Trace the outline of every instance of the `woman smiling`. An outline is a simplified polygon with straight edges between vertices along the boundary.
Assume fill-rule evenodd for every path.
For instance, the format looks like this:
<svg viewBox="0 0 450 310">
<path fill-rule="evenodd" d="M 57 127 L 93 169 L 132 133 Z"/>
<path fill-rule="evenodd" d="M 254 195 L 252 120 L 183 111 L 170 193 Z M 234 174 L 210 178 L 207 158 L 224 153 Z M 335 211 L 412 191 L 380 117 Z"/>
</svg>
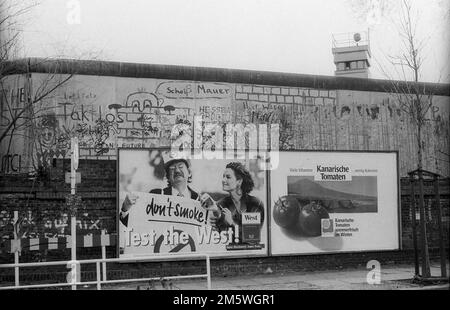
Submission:
<svg viewBox="0 0 450 310">
<path fill-rule="evenodd" d="M 246 213 L 260 213 L 260 228 L 264 221 L 264 207 L 262 201 L 256 197 L 249 194 L 254 189 L 254 182 L 248 170 L 240 162 L 232 162 L 227 165 L 222 177 L 222 188 L 229 194 L 216 203 L 206 194 L 202 195 L 201 200 L 203 206 L 212 212 L 211 223 L 214 226 L 220 231 L 226 230 L 230 227 L 233 227 L 238 224 L 240 241 L 242 241 L 242 216 Z"/>
</svg>

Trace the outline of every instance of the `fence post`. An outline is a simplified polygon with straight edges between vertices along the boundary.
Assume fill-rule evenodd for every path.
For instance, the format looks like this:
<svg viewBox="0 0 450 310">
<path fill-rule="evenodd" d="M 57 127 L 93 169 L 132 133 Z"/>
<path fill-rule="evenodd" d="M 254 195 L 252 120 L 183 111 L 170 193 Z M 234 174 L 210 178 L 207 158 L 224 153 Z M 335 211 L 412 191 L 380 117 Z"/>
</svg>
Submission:
<svg viewBox="0 0 450 310">
<path fill-rule="evenodd" d="M 19 264 L 19 239 L 17 230 L 18 216 L 18 211 L 14 211 L 14 239 L 15 245 L 14 258 L 14 262 L 15 264 Z M 13 269 L 15 269 L 15 285 L 16 287 L 20 286 L 20 281 L 19 283 L 20 278 L 19 273 L 19 267 L 17 266 Z"/>
<path fill-rule="evenodd" d="M 210 258 L 208 254 L 206 254 L 207 276 L 207 289 L 210 290 L 211 290 L 211 281 L 210 264 Z"/>
<path fill-rule="evenodd" d="M 101 290 L 101 278 L 100 267 L 100 263 L 98 260 L 96 263 L 96 270 L 97 286 L 97 290 Z"/>
<path fill-rule="evenodd" d="M 106 245 L 105 247 L 103 240 L 105 235 L 105 230 L 102 230 L 101 233 L 101 243 L 102 259 L 105 260 L 106 258 Z M 106 265 L 106 261 L 103 261 L 102 264 L 103 280 L 105 281 L 107 280 Z"/>
</svg>

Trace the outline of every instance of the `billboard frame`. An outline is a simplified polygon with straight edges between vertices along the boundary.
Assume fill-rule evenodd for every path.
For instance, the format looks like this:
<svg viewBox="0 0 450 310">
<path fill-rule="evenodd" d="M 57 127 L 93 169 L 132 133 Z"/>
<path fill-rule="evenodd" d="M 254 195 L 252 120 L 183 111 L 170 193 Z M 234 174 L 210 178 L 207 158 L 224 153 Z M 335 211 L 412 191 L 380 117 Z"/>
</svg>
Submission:
<svg viewBox="0 0 450 310">
<path fill-rule="evenodd" d="M 266 227 L 267 241 L 267 254 L 259 254 L 251 255 L 247 254 L 237 255 L 226 255 L 212 256 L 211 259 L 225 259 L 248 258 L 252 258 L 304 256 L 335 254 L 367 253 L 388 252 L 400 252 L 403 248 L 402 241 L 401 194 L 399 166 L 399 150 L 393 150 L 314 150 L 310 149 L 302 150 L 281 150 L 277 152 L 293 153 L 298 152 L 309 152 L 338 153 L 364 153 L 395 154 L 396 158 L 395 160 L 396 168 L 397 213 L 398 249 L 392 249 L 366 250 L 342 251 L 312 252 L 304 253 L 295 253 L 273 254 L 272 249 L 272 235 L 271 231 L 273 206 L 271 200 L 272 196 L 271 175 L 272 173 L 270 169 L 265 171 L 266 185 L 266 201 L 267 223 Z M 141 148 L 117 147 L 117 153 L 116 176 L 116 191 L 117 195 L 116 200 L 116 229 L 117 233 L 116 252 L 118 258 L 120 254 L 119 219 L 119 199 L 118 195 L 120 186 L 119 181 L 119 176 L 120 150 L 138 150 L 142 151 L 159 150 L 167 150 L 171 147 L 151 147 Z M 166 261 L 170 261 L 191 260 L 188 258 L 177 258 L 175 254 L 173 259 L 163 259 Z M 127 261 L 132 262 L 132 257 Z M 152 254 L 152 256 L 158 256 L 158 254 Z"/>
<path fill-rule="evenodd" d="M 120 151 L 127 150 L 147 151 L 158 150 L 170 150 L 170 147 L 158 146 L 160 147 L 143 147 L 139 148 L 127 147 L 117 147 L 116 179 L 116 228 L 117 233 L 116 240 L 116 257 L 120 257 L 120 236 L 119 232 L 120 228 L 119 218 L 120 214 L 119 207 L 120 171 L 119 172 L 120 158 Z M 237 254 L 239 251 L 231 255 L 216 255 L 210 256 L 210 260 L 221 259 L 228 259 L 251 258 L 263 258 L 270 257 L 270 231 L 269 226 L 270 216 L 268 202 L 268 193 L 269 175 L 266 169 L 264 176 L 266 181 L 265 184 L 266 190 L 264 191 L 266 195 L 264 203 L 265 203 L 265 209 L 267 222 L 266 227 L 266 232 L 267 242 L 265 245 L 266 254 Z M 160 261 L 173 261 L 196 260 L 200 260 L 203 258 L 188 258 L 178 257 L 174 254 L 174 258 L 164 258 Z M 242 150 L 234 149 L 234 151 L 242 151 L 246 152 L 253 151 L 258 152 L 258 151 L 246 149 L 247 150 Z M 127 258 L 127 262 L 135 262 L 134 258 Z M 156 257 L 163 254 L 154 254 L 148 254 L 152 257 Z M 261 153 L 266 153 L 270 151 L 261 151 Z M 191 151 L 195 151 L 195 149 L 191 149 Z M 167 254 L 163 255 L 167 257 Z"/>
<path fill-rule="evenodd" d="M 401 215 L 401 199 L 400 184 L 399 161 L 399 150 L 335 150 L 307 149 L 303 150 L 293 149 L 289 150 L 279 150 L 280 153 L 310 152 L 311 153 L 315 152 L 330 153 L 367 153 L 371 154 L 375 153 L 388 154 L 395 154 L 396 173 L 397 209 L 397 216 L 398 248 L 394 249 L 359 250 L 347 251 L 338 251 L 316 252 L 294 253 L 289 253 L 273 254 L 271 248 L 269 248 L 270 254 L 269 256 L 274 257 L 308 256 L 334 254 L 370 253 L 389 252 L 399 252 L 403 249 L 401 240 L 402 232 L 401 226 L 402 222 Z M 268 206 L 268 212 L 272 217 L 272 191 L 270 187 L 268 199 L 271 202 Z M 267 170 L 269 183 L 267 184 L 271 185 L 271 170 Z M 269 229 L 269 239 L 268 243 L 271 244 L 272 235 L 270 227 Z"/>
</svg>

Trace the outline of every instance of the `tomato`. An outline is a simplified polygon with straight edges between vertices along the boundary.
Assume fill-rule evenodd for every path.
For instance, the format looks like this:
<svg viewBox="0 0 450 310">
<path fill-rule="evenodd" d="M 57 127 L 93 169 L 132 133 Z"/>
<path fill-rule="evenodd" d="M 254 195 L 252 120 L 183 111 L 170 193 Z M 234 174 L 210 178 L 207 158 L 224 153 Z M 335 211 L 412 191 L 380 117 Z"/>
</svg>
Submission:
<svg viewBox="0 0 450 310">
<path fill-rule="evenodd" d="M 323 206 L 313 201 L 308 204 L 302 207 L 298 215 L 296 227 L 301 234 L 309 237 L 315 237 L 321 235 L 321 219 L 325 218 L 329 218 L 329 215 L 327 211 Z"/>
<path fill-rule="evenodd" d="M 273 216 L 274 220 L 280 227 L 287 228 L 295 225 L 298 218 L 298 215 L 300 210 L 300 206 L 296 198 L 288 195 L 287 196 L 283 196 L 279 198 L 279 199 L 275 204 L 273 210 Z"/>
</svg>

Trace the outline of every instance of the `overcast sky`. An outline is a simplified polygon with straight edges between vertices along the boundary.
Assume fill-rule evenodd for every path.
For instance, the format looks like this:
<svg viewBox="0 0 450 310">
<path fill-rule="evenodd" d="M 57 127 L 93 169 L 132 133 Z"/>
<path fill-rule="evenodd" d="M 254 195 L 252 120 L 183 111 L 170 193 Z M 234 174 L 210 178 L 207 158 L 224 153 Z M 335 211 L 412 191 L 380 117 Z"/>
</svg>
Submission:
<svg viewBox="0 0 450 310">
<path fill-rule="evenodd" d="M 243 69 L 324 75 L 334 75 L 333 56 L 331 50 L 332 34 L 337 33 L 370 31 L 371 47 L 374 60 L 371 72 L 373 78 L 385 78 L 378 68 L 377 62 L 384 63 L 385 54 L 396 55 L 401 44 L 396 29 L 388 19 L 396 20 L 397 9 L 393 6 L 385 17 L 378 11 L 383 0 L 307 0 L 119 0 L 40 0 L 41 4 L 34 8 L 25 25 L 23 40 L 25 46 L 24 56 L 47 56 L 62 55 L 68 57 L 96 59 L 130 62 Z M 450 53 L 449 16 L 449 0 L 414 0 L 414 5 L 420 12 L 418 36 L 427 38 L 422 80 L 449 82 Z M 366 18 L 364 8 L 351 6 L 363 2 L 374 3 Z M 79 3 L 80 11 L 78 24 L 74 3 Z"/>
</svg>

